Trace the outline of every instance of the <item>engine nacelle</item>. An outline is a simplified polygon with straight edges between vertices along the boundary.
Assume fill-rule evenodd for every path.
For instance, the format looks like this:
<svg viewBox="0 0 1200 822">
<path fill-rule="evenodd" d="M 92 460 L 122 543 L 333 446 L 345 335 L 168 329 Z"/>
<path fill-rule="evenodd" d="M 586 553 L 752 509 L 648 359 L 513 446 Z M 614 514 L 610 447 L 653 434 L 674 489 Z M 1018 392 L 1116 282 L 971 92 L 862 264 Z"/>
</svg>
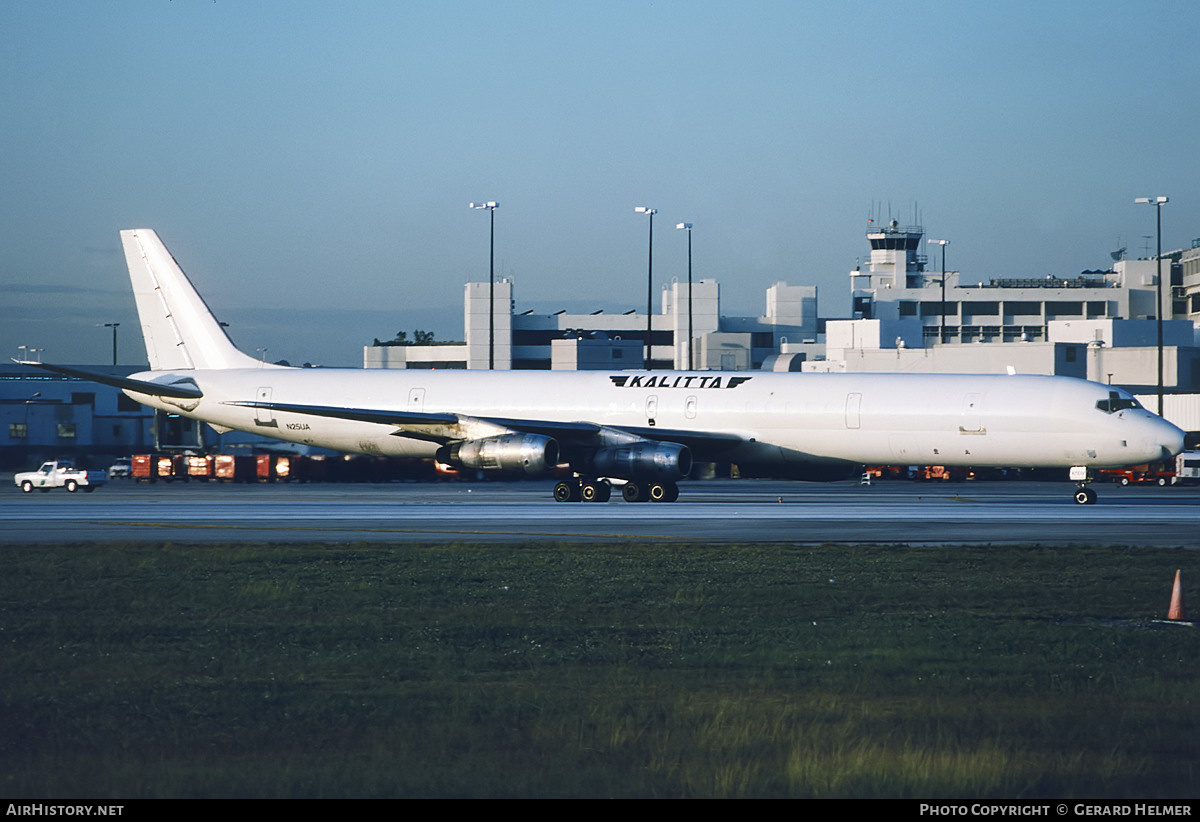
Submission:
<svg viewBox="0 0 1200 822">
<path fill-rule="evenodd" d="M 532 434 L 510 434 L 455 443 L 440 448 L 436 455 L 437 459 L 452 466 L 488 470 L 518 471 L 530 475 L 544 474 L 558 465 L 559 446 L 553 438 Z"/>
<path fill-rule="evenodd" d="M 598 475 L 627 479 L 672 481 L 686 477 L 691 472 L 692 460 L 689 448 L 681 444 L 652 442 L 647 441 L 605 448 L 597 451 L 593 458 L 593 467 Z"/>
</svg>

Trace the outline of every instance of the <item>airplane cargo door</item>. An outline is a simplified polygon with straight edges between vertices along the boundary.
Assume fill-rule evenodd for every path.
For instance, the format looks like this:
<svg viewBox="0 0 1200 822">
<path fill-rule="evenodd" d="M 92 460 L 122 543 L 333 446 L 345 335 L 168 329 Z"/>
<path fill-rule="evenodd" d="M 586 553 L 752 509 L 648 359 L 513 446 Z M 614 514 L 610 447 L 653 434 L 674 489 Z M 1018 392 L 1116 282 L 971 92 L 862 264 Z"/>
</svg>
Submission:
<svg viewBox="0 0 1200 822">
<path fill-rule="evenodd" d="M 413 388 L 409 390 L 408 403 L 408 410 L 414 412 L 424 412 L 425 388 Z"/>
<path fill-rule="evenodd" d="M 982 422 L 982 395 L 977 393 L 971 393 L 964 396 L 960 429 L 960 433 L 977 434 L 985 433 Z"/>
<path fill-rule="evenodd" d="M 256 426 L 277 428 L 278 427 L 273 410 L 266 408 L 256 408 L 255 419 Z M 262 403 L 270 403 L 272 400 L 272 387 L 258 387 L 256 394 L 256 401 Z"/>
<path fill-rule="evenodd" d="M 860 428 L 861 420 L 861 403 L 862 397 L 861 393 L 851 393 L 847 395 L 845 410 L 845 424 L 848 429 L 856 429 Z"/>
</svg>

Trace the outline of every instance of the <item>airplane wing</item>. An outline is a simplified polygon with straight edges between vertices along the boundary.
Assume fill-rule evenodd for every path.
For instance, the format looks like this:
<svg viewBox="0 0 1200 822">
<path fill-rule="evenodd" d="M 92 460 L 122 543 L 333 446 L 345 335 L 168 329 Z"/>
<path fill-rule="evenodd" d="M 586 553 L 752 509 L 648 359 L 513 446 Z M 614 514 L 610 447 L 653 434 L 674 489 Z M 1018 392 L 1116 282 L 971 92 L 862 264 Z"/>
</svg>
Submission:
<svg viewBox="0 0 1200 822">
<path fill-rule="evenodd" d="M 143 394 L 180 399 L 199 399 L 203 397 L 203 393 L 190 378 L 184 378 L 181 382 L 165 383 L 132 379 L 109 374 L 95 372 L 38 362 L 14 360 L 18 364 L 32 367 Z"/>
<path fill-rule="evenodd" d="M 684 445 L 702 457 L 714 456 L 747 440 L 738 434 L 649 427 L 608 426 L 587 422 L 558 422 L 516 419 L 484 418 L 489 421 L 519 432 L 541 434 L 554 437 L 564 444 L 590 445 L 605 432 L 615 431 L 633 438 L 649 441 L 677 443 Z"/>
<path fill-rule="evenodd" d="M 686 446 L 697 456 L 702 459 L 717 459 L 723 452 L 748 441 L 746 437 L 736 434 L 721 432 L 695 431 L 642 427 L 621 427 L 617 430 L 651 441 L 679 443 Z"/>
<path fill-rule="evenodd" d="M 225 404 L 332 418 L 392 425 L 400 429 L 399 435 L 443 442 L 448 442 L 472 438 L 464 430 L 474 423 L 511 432 L 533 434 L 554 438 L 568 449 L 572 447 L 594 448 L 611 438 L 614 431 L 620 439 L 683 444 L 703 458 L 714 456 L 745 441 L 741 435 L 713 432 L 677 430 L 652 427 L 611 427 L 584 421 L 563 422 L 557 421 L 480 417 L 442 412 L 422 412 L 381 409 L 366 409 L 254 401 L 229 401 Z"/>
<path fill-rule="evenodd" d="M 410 425 L 453 424 L 461 422 L 463 418 L 455 414 L 363 409 L 254 401 L 228 401 L 222 404 L 292 413 L 391 425 L 402 427 Z"/>
</svg>

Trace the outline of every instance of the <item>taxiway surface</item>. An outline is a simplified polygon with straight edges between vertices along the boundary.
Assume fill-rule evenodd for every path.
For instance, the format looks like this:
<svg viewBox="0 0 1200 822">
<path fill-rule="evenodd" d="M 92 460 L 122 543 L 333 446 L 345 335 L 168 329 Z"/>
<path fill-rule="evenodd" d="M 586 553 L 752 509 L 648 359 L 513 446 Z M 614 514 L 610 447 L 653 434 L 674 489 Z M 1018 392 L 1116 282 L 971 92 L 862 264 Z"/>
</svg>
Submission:
<svg viewBox="0 0 1200 822">
<path fill-rule="evenodd" d="M 549 482 L 346 485 L 321 484 L 225 485 L 210 483 L 135 484 L 129 481 L 113 482 L 92 494 L 55 492 L 24 494 L 10 484 L 3 493 L 0 544 L 137 541 L 216 542 L 379 541 L 386 542 L 477 541 L 575 541 L 678 540 L 700 542 L 870 542 L 926 544 L 1001 543 L 1082 543 L 1200 547 L 1200 488 L 1097 486 L 1101 498 L 1095 506 L 1075 505 L 1070 483 L 1022 482 L 976 482 L 938 485 L 893 481 L 866 487 L 848 483 L 822 484 L 743 480 L 694 482 L 681 485 L 681 501 L 674 503 L 554 503 Z"/>
</svg>

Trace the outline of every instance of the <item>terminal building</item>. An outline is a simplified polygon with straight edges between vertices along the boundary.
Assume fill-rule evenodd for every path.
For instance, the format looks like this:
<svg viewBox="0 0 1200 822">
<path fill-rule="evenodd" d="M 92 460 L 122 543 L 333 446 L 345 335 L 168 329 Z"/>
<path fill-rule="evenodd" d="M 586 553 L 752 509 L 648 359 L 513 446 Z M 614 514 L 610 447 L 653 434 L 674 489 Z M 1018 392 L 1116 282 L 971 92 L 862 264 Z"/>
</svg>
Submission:
<svg viewBox="0 0 1200 822">
<path fill-rule="evenodd" d="M 1179 253 L 1179 285 L 1174 285 L 1174 271 L 1172 277 L 1172 286 L 1175 303 L 1174 315 L 1178 318 L 1181 314 L 1195 323 L 1200 323 L 1200 238 L 1192 241 L 1191 248 Z"/>
<path fill-rule="evenodd" d="M 919 226 L 901 226 L 894 220 L 885 227 L 866 232 L 871 251 L 867 267 L 851 271 L 853 319 L 908 320 L 920 323 L 923 343 L 993 343 L 1048 341 L 1049 323 L 1054 321 L 1156 319 L 1157 261 L 1118 259 L 1110 271 L 1085 271 L 1074 277 L 1048 276 L 1044 278 L 1013 277 L 969 278 L 956 271 L 928 271 L 928 257 L 920 252 L 924 229 Z M 1169 272 L 1176 289 L 1184 284 L 1178 257 L 1184 252 L 1174 252 L 1174 259 L 1163 261 L 1164 273 Z M 1164 288 L 1165 318 L 1184 315 L 1183 299 L 1171 299 L 1171 290 Z M 1195 283 L 1200 293 L 1200 270 Z"/>
<path fill-rule="evenodd" d="M 113 388 L 8 363 L 0 365 L 0 466 L 28 470 L 44 459 L 56 458 L 59 454 L 80 458 L 126 455 L 133 449 L 148 448 L 153 441 L 154 413 Z M 90 369 L 124 377 L 142 368 L 116 366 L 86 366 Z"/>
<path fill-rule="evenodd" d="M 869 262 L 850 271 L 853 318 L 826 323 L 825 358 L 803 363 L 805 371 L 1023 372 L 1071 376 L 1117 385 L 1137 393 L 1157 391 L 1157 325 L 1158 263 L 1155 259 L 1129 260 L 1118 254 L 1110 271 L 1085 271 L 1074 277 L 1021 278 L 1017 277 L 968 278 L 957 271 L 930 271 L 928 257 L 921 252 L 924 229 L 891 222 L 886 227 L 868 229 Z M 1198 240 L 1191 249 L 1165 253 L 1162 265 L 1164 277 L 1163 299 L 1164 391 L 1172 394 L 1200 390 L 1200 244 Z"/>
<path fill-rule="evenodd" d="M 465 342 L 429 345 L 378 344 L 364 347 L 364 368 L 454 368 L 485 369 L 489 368 L 489 334 L 494 334 L 492 360 L 497 370 L 538 370 L 643 369 L 648 317 L 635 311 L 608 313 L 603 308 L 587 314 L 516 312 L 511 279 L 496 282 L 494 300 L 489 296 L 489 283 L 466 283 L 464 298 Z M 791 349 L 815 348 L 818 339 L 817 292 L 816 286 L 792 286 L 780 281 L 766 290 L 765 313 L 758 317 L 721 317 L 720 290 L 717 280 L 705 279 L 692 284 L 690 318 L 688 284 L 675 281 L 661 292 L 661 311 L 649 318 L 653 370 L 749 370 L 770 367 L 798 367 L 804 355 L 796 355 Z M 489 324 L 489 303 L 495 304 Z"/>
</svg>

